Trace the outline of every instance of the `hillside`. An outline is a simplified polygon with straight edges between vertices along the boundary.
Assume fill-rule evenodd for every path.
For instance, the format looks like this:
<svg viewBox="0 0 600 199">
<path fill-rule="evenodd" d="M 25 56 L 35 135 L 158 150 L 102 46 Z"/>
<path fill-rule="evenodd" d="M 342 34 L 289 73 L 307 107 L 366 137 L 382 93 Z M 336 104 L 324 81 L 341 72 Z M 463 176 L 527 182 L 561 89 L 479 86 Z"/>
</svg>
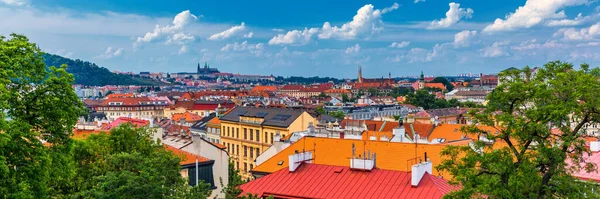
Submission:
<svg viewBox="0 0 600 199">
<path fill-rule="evenodd" d="M 128 75 L 116 74 L 111 72 L 107 69 L 90 62 L 81 60 L 74 60 L 56 55 L 52 54 L 43 54 L 47 66 L 54 66 L 58 67 L 65 63 L 68 66 L 67 71 L 75 76 L 75 84 L 79 84 L 91 86 L 118 85 L 161 85 L 161 82 L 142 78 L 135 78 Z"/>
</svg>

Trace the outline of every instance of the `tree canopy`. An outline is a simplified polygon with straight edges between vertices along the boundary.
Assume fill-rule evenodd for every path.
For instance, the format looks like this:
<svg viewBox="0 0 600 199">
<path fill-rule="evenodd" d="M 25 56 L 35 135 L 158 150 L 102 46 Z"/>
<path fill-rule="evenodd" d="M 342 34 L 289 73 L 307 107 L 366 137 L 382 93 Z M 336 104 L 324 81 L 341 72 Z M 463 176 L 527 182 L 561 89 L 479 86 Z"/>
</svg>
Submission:
<svg viewBox="0 0 600 199">
<path fill-rule="evenodd" d="M 454 85 L 453 84 L 449 82 L 449 80 L 443 77 L 437 77 L 432 80 L 433 83 L 441 83 L 446 87 L 447 91 L 452 91 L 454 89 Z"/>
<path fill-rule="evenodd" d="M 93 86 L 116 85 L 159 85 L 160 82 L 148 79 L 134 78 L 132 76 L 121 74 L 116 74 L 111 72 L 107 69 L 90 62 L 77 59 L 75 60 L 51 54 L 44 54 L 43 57 L 47 66 L 58 66 L 65 64 L 69 66 L 66 70 L 74 76 L 75 84 L 79 84 Z"/>
<path fill-rule="evenodd" d="M 489 102 L 485 111 L 469 113 L 474 117 L 473 126 L 464 127 L 463 131 L 487 138 L 475 142 L 472 146 L 450 146 L 442 152 L 444 160 L 437 168 L 454 176 L 451 182 L 461 184 L 463 188 L 446 196 L 450 198 L 469 198 L 485 196 L 489 198 L 599 198 L 598 192 L 593 192 L 591 188 L 597 186 L 575 178 L 569 174 L 582 168 L 588 171 L 597 170 L 596 165 L 585 161 L 589 151 L 585 146 L 583 127 L 587 124 L 600 122 L 599 98 L 600 88 L 600 68 L 591 69 L 584 63 L 580 69 L 575 69 L 572 64 L 558 61 L 546 63 L 535 76 L 527 66 L 521 70 L 504 71 L 500 75 L 501 83 L 488 98 Z M 493 126 L 497 132 L 484 131 L 475 125 Z"/>
</svg>

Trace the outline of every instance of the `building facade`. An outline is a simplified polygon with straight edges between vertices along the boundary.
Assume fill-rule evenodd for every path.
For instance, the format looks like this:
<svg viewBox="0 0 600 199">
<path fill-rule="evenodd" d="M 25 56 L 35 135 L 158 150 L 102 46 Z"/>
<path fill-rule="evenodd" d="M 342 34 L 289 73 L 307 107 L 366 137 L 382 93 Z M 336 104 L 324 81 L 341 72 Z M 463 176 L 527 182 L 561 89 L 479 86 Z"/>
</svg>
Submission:
<svg viewBox="0 0 600 199">
<path fill-rule="evenodd" d="M 250 172 L 256 165 L 255 161 L 256 157 L 270 147 L 274 142 L 274 138 L 278 136 L 284 137 L 294 132 L 305 130 L 311 122 L 316 122 L 316 119 L 304 111 L 281 108 L 265 108 L 243 107 L 236 107 L 220 119 L 220 124 L 221 142 L 227 148 L 235 167 L 240 173 L 243 179 L 252 179 Z"/>
<path fill-rule="evenodd" d="M 95 107 L 96 111 L 104 113 L 109 120 L 112 121 L 120 117 L 126 117 L 140 119 L 151 119 L 157 117 L 163 117 L 164 109 L 168 107 L 170 103 L 168 99 L 157 98 L 151 97 L 115 97 L 113 98 L 109 98 L 105 100 L 100 103 Z"/>
</svg>

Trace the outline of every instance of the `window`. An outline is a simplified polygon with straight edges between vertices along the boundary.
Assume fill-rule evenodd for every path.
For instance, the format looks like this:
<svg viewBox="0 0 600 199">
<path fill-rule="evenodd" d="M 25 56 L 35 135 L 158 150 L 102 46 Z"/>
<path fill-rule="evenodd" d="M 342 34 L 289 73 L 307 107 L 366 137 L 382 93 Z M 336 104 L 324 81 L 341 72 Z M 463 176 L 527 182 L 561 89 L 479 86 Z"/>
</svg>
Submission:
<svg viewBox="0 0 600 199">
<path fill-rule="evenodd" d="M 240 146 L 238 144 L 237 146 L 236 149 L 237 147 L 236 154 L 237 155 L 239 156 L 240 152 L 239 154 L 239 150 Z"/>
<path fill-rule="evenodd" d="M 243 128 L 244 136 L 245 141 L 247 138 L 247 129 L 245 128 Z"/>
<path fill-rule="evenodd" d="M 274 134 L 273 133 L 269 134 L 271 135 L 271 144 L 275 143 L 274 142 Z"/>
<path fill-rule="evenodd" d="M 250 138 L 248 139 L 253 140 L 253 134 L 254 136 L 253 129 L 250 129 Z"/>
<path fill-rule="evenodd" d="M 244 172 L 248 172 L 247 167 L 247 163 L 244 163 Z"/>
<path fill-rule="evenodd" d="M 239 162 L 236 162 L 236 170 L 240 170 L 240 167 Z"/>
<path fill-rule="evenodd" d="M 260 149 L 258 148 L 256 148 L 256 156 L 258 157 L 260 153 Z"/>
<path fill-rule="evenodd" d="M 251 162 L 250 166 L 250 170 L 254 169 L 253 168 L 253 164 Z"/>
<path fill-rule="evenodd" d="M 249 147 L 249 152 L 250 150 L 249 154 L 250 152 L 250 158 L 253 158 L 253 148 L 251 147 Z"/>
<path fill-rule="evenodd" d="M 256 130 L 256 141 L 260 142 L 260 131 L 258 130 Z"/>
<path fill-rule="evenodd" d="M 238 138 L 240 138 L 239 135 L 239 128 L 236 128 L 236 138 L 240 139 Z"/>
<path fill-rule="evenodd" d="M 247 157 L 247 146 L 244 146 L 244 157 Z"/>
<path fill-rule="evenodd" d="M 268 143 L 268 134 L 266 131 L 264 134 L 264 142 L 267 143 Z"/>
</svg>

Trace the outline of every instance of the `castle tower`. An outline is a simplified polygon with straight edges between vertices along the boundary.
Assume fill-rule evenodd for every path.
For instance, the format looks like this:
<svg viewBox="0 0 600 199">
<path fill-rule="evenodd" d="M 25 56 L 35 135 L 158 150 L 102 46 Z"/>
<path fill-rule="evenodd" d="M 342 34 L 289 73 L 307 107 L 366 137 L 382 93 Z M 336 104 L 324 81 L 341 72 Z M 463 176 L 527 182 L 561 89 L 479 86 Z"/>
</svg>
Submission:
<svg viewBox="0 0 600 199">
<path fill-rule="evenodd" d="M 425 81 L 423 71 L 421 71 L 421 74 L 419 80 L 418 88 L 419 90 L 424 88 L 425 86 Z"/>
<path fill-rule="evenodd" d="M 358 77 L 357 79 L 358 83 L 363 83 L 362 72 L 362 66 L 359 66 L 358 71 Z"/>
<path fill-rule="evenodd" d="M 201 69 L 200 71 L 200 63 L 198 63 L 197 68 L 197 73 L 200 73 Z"/>
</svg>

